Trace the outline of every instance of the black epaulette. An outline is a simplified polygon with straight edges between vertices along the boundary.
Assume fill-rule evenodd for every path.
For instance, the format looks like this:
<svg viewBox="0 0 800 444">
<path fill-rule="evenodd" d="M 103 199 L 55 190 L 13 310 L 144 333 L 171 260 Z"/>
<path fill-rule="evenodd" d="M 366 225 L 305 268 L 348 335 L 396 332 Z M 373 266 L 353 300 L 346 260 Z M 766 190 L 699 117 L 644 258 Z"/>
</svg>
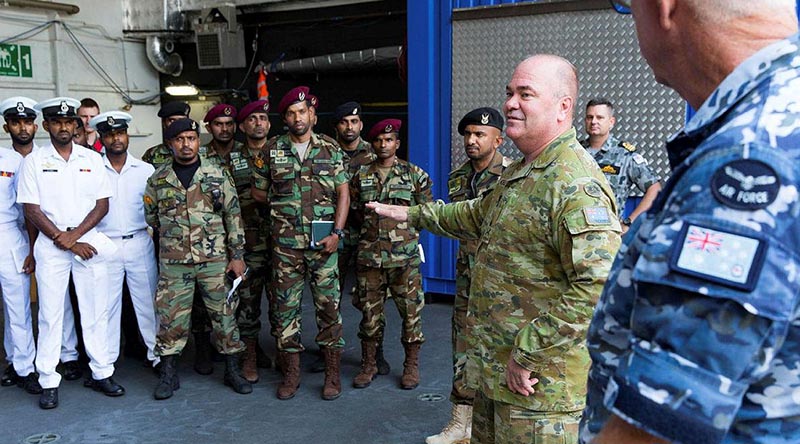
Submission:
<svg viewBox="0 0 800 444">
<path fill-rule="evenodd" d="M 630 152 L 632 152 L 636 151 L 636 147 L 628 142 L 623 141 L 621 142 L 620 142 L 619 146 L 625 149 Z"/>
</svg>

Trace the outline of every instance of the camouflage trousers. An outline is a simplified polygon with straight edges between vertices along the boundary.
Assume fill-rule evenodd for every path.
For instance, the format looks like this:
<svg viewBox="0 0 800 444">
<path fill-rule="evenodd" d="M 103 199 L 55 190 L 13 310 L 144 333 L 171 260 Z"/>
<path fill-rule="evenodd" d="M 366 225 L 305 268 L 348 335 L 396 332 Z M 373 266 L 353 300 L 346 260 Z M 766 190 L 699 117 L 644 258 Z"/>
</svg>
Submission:
<svg viewBox="0 0 800 444">
<path fill-rule="evenodd" d="M 475 394 L 473 407 L 471 444 L 576 444 L 578 440 L 578 431 L 581 412 L 542 412 L 529 410 L 509 404 L 490 399 L 479 390 Z"/>
<path fill-rule="evenodd" d="M 344 248 L 339 251 L 338 264 L 340 289 L 343 296 L 346 290 L 346 283 L 347 277 L 351 270 L 354 270 L 356 265 L 357 249 L 357 245 L 349 245 L 345 243 Z M 352 304 L 356 305 L 356 292 L 352 292 L 351 297 Z"/>
<path fill-rule="evenodd" d="M 171 264 L 161 263 L 156 298 L 156 309 L 159 319 L 159 328 L 156 340 L 155 355 L 162 356 L 180 354 L 185 346 L 189 336 L 193 297 L 197 288 L 203 295 L 203 300 L 210 317 L 213 333 L 211 341 L 220 353 L 228 355 L 244 351 L 244 345 L 240 340 L 235 314 L 238 301 L 235 297 L 230 304 L 226 301 L 228 288 L 225 275 L 226 261 L 214 261 L 197 264 Z"/>
<path fill-rule="evenodd" d="M 388 289 L 401 317 L 403 323 L 401 337 L 402 343 L 423 343 L 424 339 L 421 326 L 421 312 L 424 306 L 424 294 L 422 290 L 421 277 L 418 267 L 409 266 L 385 268 L 380 268 L 357 265 L 357 295 L 356 306 L 362 314 L 358 335 L 360 339 L 381 341 L 384 333 L 385 318 L 384 309 Z"/>
<path fill-rule="evenodd" d="M 258 338 L 261 328 L 261 308 L 262 294 L 266 291 L 267 297 L 270 302 L 270 309 L 268 315 L 272 335 L 276 336 L 276 323 L 271 305 L 271 289 L 268 284 L 269 280 L 269 254 L 266 250 L 259 252 L 249 252 L 245 254 L 245 261 L 249 269 L 247 279 L 240 286 L 238 290 L 239 302 L 237 313 L 237 321 L 242 338 Z"/>
<path fill-rule="evenodd" d="M 304 350 L 301 339 L 302 327 L 302 315 L 301 304 L 305 282 L 308 281 L 313 299 L 318 330 L 315 342 L 321 347 L 343 348 L 344 344 L 342 333 L 342 322 L 339 306 L 341 297 L 340 293 L 337 261 L 339 252 L 328 254 L 320 250 L 295 249 L 276 246 L 272 253 L 273 288 L 278 350 L 291 353 L 298 353 Z"/>
<path fill-rule="evenodd" d="M 472 405 L 474 393 L 475 382 L 470 383 L 467 376 L 476 374 L 477 369 L 467 369 L 471 362 L 468 358 L 466 337 L 467 333 L 467 311 L 469 296 L 471 276 L 471 271 L 468 264 L 457 260 L 456 267 L 456 292 L 453 307 L 451 342 L 452 340 L 453 379 L 450 400 L 453 404 Z"/>
</svg>

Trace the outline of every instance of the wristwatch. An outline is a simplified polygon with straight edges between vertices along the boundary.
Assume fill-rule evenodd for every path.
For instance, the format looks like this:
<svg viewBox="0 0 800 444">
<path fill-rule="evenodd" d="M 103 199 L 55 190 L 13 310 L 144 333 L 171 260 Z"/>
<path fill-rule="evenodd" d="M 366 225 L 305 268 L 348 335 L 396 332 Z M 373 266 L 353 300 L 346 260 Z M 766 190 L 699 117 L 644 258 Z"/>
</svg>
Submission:
<svg viewBox="0 0 800 444">
<path fill-rule="evenodd" d="M 336 228 L 332 229 L 331 233 L 337 235 L 339 239 L 343 239 L 345 237 L 345 233 L 343 229 L 339 228 Z"/>
<path fill-rule="evenodd" d="M 630 226 L 632 223 L 631 218 L 629 217 L 625 217 L 621 222 L 623 225 Z"/>
</svg>

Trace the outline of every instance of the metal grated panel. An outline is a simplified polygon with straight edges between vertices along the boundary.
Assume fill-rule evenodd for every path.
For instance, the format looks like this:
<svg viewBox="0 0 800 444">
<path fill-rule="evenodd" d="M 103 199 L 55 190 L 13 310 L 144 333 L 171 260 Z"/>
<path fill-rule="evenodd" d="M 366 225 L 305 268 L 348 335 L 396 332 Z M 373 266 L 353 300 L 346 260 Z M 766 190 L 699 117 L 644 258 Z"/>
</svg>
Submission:
<svg viewBox="0 0 800 444">
<path fill-rule="evenodd" d="M 639 53 L 633 22 L 629 16 L 617 15 L 611 9 L 453 21 L 453 66 L 451 131 L 453 142 L 451 148 L 453 169 L 465 161 L 462 138 L 457 133 L 457 123 L 466 112 L 481 106 L 494 106 L 501 111 L 505 95 L 505 87 L 517 63 L 528 55 L 536 53 L 552 53 L 560 55 L 573 62 L 578 69 L 581 86 L 579 99 L 576 105 L 575 125 L 580 139 L 585 137 L 583 118 L 586 103 L 592 98 L 603 96 L 615 103 L 617 122 L 614 133 L 617 137 L 633 143 L 665 180 L 670 172 L 663 140 L 683 126 L 685 107 L 683 100 L 673 91 L 656 83 L 650 70 Z M 519 153 L 508 140 L 500 151 L 512 157 L 519 157 Z"/>
<path fill-rule="evenodd" d="M 220 37 L 218 33 L 201 34 L 197 33 L 197 40 L 198 68 L 217 68 L 222 67 L 222 57 L 220 45 Z"/>
</svg>

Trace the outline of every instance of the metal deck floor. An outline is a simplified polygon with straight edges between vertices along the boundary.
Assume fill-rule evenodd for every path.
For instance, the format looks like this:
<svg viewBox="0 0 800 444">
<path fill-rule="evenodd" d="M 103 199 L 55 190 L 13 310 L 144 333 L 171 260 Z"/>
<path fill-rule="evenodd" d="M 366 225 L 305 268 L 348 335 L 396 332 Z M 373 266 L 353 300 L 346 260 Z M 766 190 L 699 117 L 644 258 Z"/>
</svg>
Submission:
<svg viewBox="0 0 800 444">
<path fill-rule="evenodd" d="M 15 387 L 0 387 L 0 444 L 34 442 L 95 444 L 152 443 L 170 444 L 239 443 L 345 443 L 362 444 L 385 443 L 423 443 L 426 436 L 438 432 L 449 418 L 451 375 L 450 329 L 452 305 L 448 303 L 428 303 L 423 311 L 423 329 L 426 339 L 420 358 L 421 385 L 410 391 L 399 389 L 403 352 L 399 339 L 400 320 L 392 301 L 388 301 L 385 354 L 392 367 L 391 374 L 377 377 L 367 389 L 353 389 L 351 383 L 359 368 L 360 344 L 356 335 L 360 314 L 351 304 L 348 294 L 342 304 L 346 344 L 342 360 L 342 396 L 334 401 L 321 400 L 323 373 L 311 374 L 306 369 L 316 356 L 306 351 L 301 357 L 301 387 L 292 400 L 280 401 L 274 395 L 281 376 L 273 369 L 260 369 L 261 378 L 250 395 L 238 395 L 222 383 L 224 363 L 215 363 L 215 372 L 209 376 L 198 375 L 192 370 L 193 348 L 189 344 L 179 363 L 180 388 L 170 400 L 156 401 L 151 396 L 157 381 L 155 374 L 136 360 L 120 358 L 114 378 L 126 388 L 126 394 L 118 398 L 111 398 L 83 387 L 82 380 L 62 382 L 59 390 L 60 406 L 47 412 L 38 408 L 38 395 L 30 395 Z M 309 350 L 316 349 L 313 338 L 316 333 L 311 300 L 306 292 L 303 304 L 304 343 Z M 261 343 L 268 355 L 275 356 L 274 343 L 266 331 L 262 331 Z M 60 435 L 56 441 L 26 439 L 36 435 L 50 433 Z"/>
</svg>

